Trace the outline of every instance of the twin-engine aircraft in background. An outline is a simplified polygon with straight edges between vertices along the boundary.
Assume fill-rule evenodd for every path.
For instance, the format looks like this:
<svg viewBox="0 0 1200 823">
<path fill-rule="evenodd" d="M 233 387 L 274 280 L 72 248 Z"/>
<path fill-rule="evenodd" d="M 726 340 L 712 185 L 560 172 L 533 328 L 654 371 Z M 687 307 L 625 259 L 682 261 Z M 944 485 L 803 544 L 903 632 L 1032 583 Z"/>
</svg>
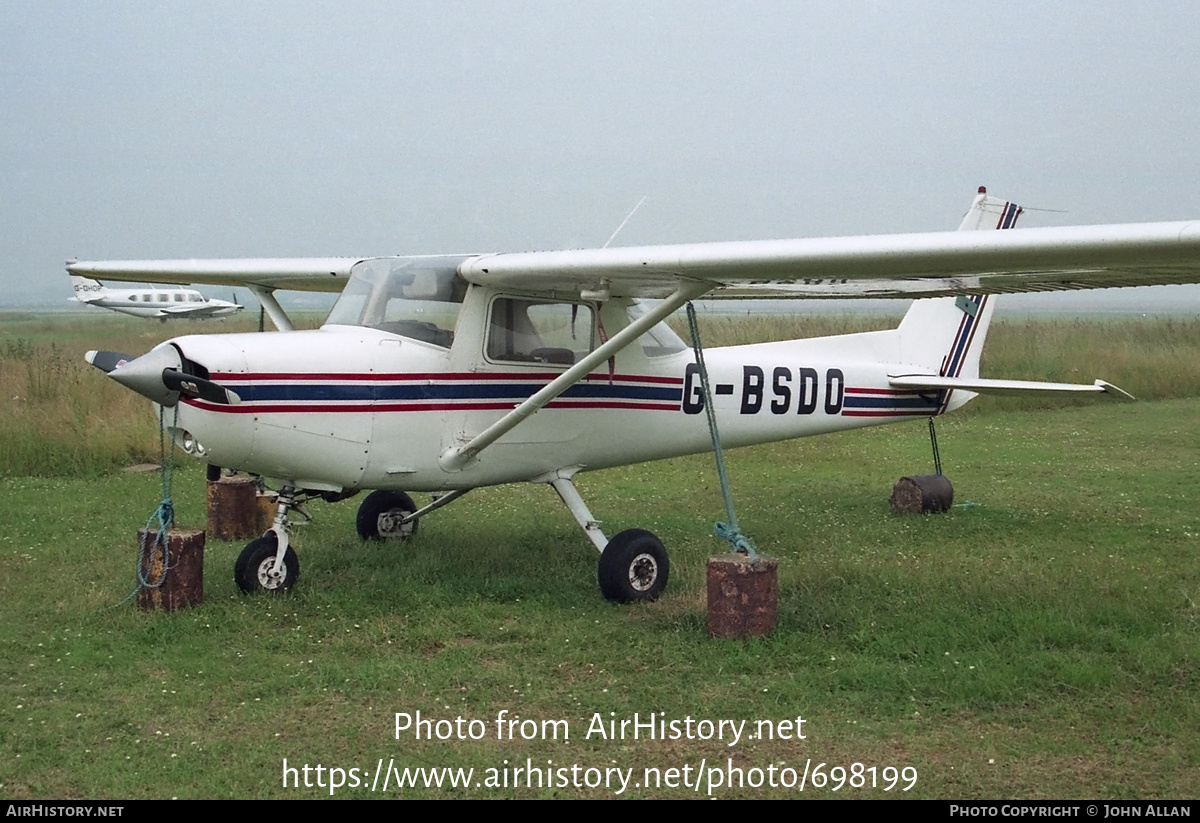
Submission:
<svg viewBox="0 0 1200 823">
<path fill-rule="evenodd" d="M 1037 383 L 981 378 L 978 363 L 998 293 L 1200 282 L 1200 221 L 1008 230 L 1020 209 L 981 190 L 957 232 L 495 254 L 324 259 L 80 262 L 67 266 L 73 275 L 248 287 L 257 294 L 281 333 L 186 336 L 167 341 L 141 357 L 92 351 L 87 358 L 110 377 L 176 413 L 166 415 L 175 444 L 212 464 L 278 479 L 283 484 L 275 526 L 244 549 L 234 570 L 243 591 L 289 589 L 300 569 L 286 529 L 289 511 L 311 495 L 334 499 L 370 488 L 357 513 L 357 530 L 365 540 L 413 538 L 421 517 L 477 487 L 516 482 L 541 482 L 553 488 L 598 550 L 601 592 L 612 601 L 653 600 L 668 582 L 668 554 L 653 533 L 633 528 L 607 538 L 573 485 L 578 472 L 699 452 L 712 448 L 709 408 L 723 445 L 740 446 L 944 414 L 989 391 L 1109 391 L 1111 386 Z M 701 297 L 918 298 L 894 330 L 703 350 L 688 346 L 662 321 Z M 296 332 L 271 293 L 278 288 L 342 292 L 323 328 Z M 407 493 L 433 492 L 433 502 L 419 509 Z"/>
<path fill-rule="evenodd" d="M 73 286 L 75 300 L 86 305 L 96 306 L 135 316 L 160 319 L 224 317 L 241 311 L 243 307 L 235 302 L 206 298 L 195 290 L 182 288 L 157 288 L 153 287 L 111 288 L 95 280 L 72 274 L 70 278 Z"/>
</svg>

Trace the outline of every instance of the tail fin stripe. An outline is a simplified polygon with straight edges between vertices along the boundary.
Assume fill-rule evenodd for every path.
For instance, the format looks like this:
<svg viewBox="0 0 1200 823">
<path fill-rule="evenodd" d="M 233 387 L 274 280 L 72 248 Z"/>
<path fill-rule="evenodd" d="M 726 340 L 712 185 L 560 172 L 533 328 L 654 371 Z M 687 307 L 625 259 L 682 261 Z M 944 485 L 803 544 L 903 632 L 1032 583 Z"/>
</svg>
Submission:
<svg viewBox="0 0 1200 823">
<path fill-rule="evenodd" d="M 976 319 L 980 316 L 989 296 L 977 296 L 970 298 L 977 309 L 972 313 L 964 313 L 964 319 L 957 337 L 948 357 L 948 367 L 943 369 L 942 376 L 955 377 L 959 376 L 974 338 L 978 325 Z M 945 413 L 953 390 L 947 390 L 942 393 L 940 406 L 938 414 Z"/>
<path fill-rule="evenodd" d="M 1002 230 L 1012 228 L 1023 211 L 1023 209 L 1015 204 L 1010 202 L 1005 204 L 998 228 Z"/>
<path fill-rule="evenodd" d="M 942 372 L 942 376 L 957 376 L 961 370 L 966 353 L 974 336 L 974 332 L 977 326 L 976 319 L 986 299 L 983 295 L 970 298 L 976 308 L 973 313 L 965 312 L 956 335 L 946 359 Z"/>
<path fill-rule="evenodd" d="M 943 358 L 939 372 L 940 375 L 946 376 L 951 366 L 952 361 L 960 341 L 964 333 L 964 328 L 971 318 L 970 314 L 964 311 L 963 317 L 960 318 L 960 323 L 950 348 Z"/>
<path fill-rule="evenodd" d="M 971 319 L 971 327 L 956 363 L 952 376 L 956 377 L 959 376 L 965 361 L 965 356 L 970 350 L 974 337 L 979 325 L 976 321 L 978 314 L 982 310 L 988 299 L 988 296 L 980 296 L 974 299 L 976 307 L 976 313 Z"/>
</svg>

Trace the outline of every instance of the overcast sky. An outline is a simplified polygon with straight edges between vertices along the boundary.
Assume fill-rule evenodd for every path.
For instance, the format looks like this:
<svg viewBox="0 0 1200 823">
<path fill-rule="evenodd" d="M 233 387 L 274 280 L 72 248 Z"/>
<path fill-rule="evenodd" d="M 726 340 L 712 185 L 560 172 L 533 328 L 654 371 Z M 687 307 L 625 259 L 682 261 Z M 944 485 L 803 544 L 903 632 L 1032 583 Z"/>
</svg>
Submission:
<svg viewBox="0 0 1200 823">
<path fill-rule="evenodd" d="M 1183 2 L 1070 4 L 929 2 L 772 3 L 622 2 L 421 3 L 0 2 L 0 306 L 68 298 L 64 259 L 361 255 L 549 249 L 601 245 L 643 196 L 648 199 L 616 241 L 631 244 L 953 229 L 978 185 L 1025 206 L 1068 211 L 1026 213 L 1022 226 L 1200 218 L 1199 3 Z"/>
</svg>

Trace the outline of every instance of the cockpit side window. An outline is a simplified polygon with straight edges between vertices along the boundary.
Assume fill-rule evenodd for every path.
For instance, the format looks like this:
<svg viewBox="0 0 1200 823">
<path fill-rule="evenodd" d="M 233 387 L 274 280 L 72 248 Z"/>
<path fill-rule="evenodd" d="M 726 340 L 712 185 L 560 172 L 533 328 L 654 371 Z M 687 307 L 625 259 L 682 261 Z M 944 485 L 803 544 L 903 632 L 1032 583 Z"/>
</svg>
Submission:
<svg viewBox="0 0 1200 823">
<path fill-rule="evenodd" d="M 486 349 L 487 358 L 491 361 L 571 365 L 590 352 L 594 345 L 594 313 L 592 307 L 586 304 L 541 301 L 510 297 L 499 297 L 492 302 L 489 319 Z"/>
</svg>

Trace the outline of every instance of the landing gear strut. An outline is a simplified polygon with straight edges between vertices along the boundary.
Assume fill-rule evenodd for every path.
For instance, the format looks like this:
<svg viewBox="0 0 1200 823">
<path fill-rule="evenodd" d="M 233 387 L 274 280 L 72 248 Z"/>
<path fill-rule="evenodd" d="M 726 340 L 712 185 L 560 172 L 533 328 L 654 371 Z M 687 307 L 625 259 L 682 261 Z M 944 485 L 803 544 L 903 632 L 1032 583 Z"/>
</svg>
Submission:
<svg viewBox="0 0 1200 823">
<path fill-rule="evenodd" d="M 667 585 L 669 573 L 668 555 L 661 541 L 651 532 L 640 529 L 631 529 L 619 533 L 610 540 L 606 538 L 576 489 L 571 476 L 559 475 L 547 481 L 570 511 L 584 532 L 601 553 L 598 566 L 598 580 L 602 594 L 610 601 L 619 603 L 650 602 L 658 598 Z"/>
</svg>

